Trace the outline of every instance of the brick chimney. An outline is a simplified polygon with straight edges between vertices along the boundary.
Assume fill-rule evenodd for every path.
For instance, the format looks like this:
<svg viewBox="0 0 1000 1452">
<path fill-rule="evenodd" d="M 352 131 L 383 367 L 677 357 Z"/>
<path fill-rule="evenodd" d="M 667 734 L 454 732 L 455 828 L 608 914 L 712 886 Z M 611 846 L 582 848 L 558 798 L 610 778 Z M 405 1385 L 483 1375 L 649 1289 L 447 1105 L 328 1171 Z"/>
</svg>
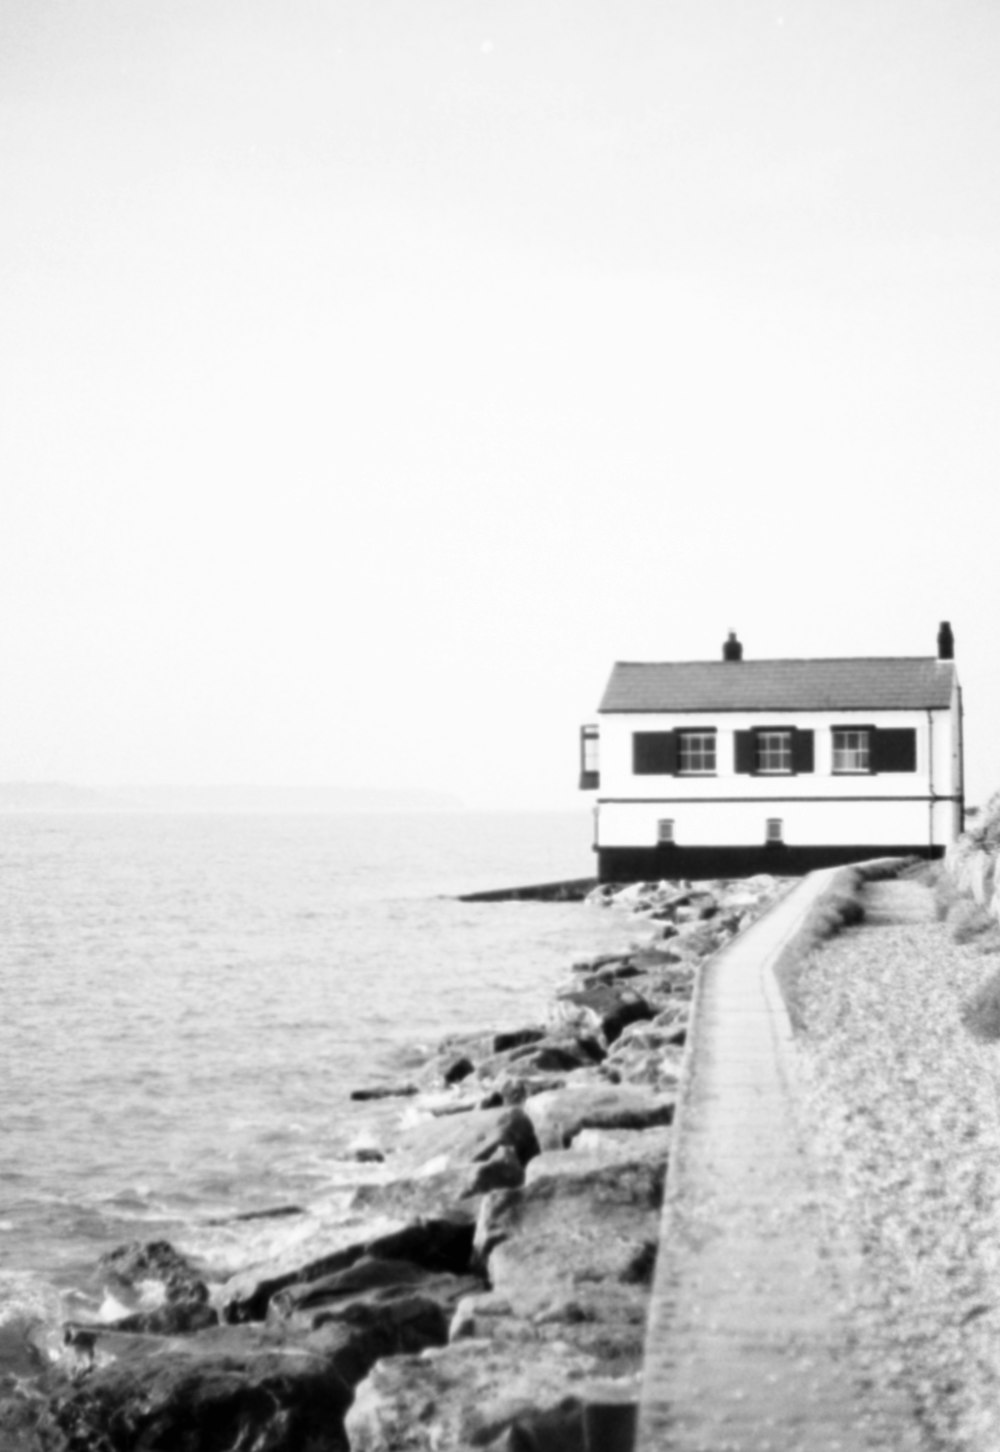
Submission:
<svg viewBox="0 0 1000 1452">
<path fill-rule="evenodd" d="M 954 659 L 954 637 L 949 621 L 941 621 L 937 637 L 937 651 L 938 659 L 942 661 L 949 661 Z"/>
<path fill-rule="evenodd" d="M 723 660 L 727 662 L 741 661 L 743 654 L 743 648 L 734 631 L 730 631 L 727 639 L 723 645 Z"/>
</svg>

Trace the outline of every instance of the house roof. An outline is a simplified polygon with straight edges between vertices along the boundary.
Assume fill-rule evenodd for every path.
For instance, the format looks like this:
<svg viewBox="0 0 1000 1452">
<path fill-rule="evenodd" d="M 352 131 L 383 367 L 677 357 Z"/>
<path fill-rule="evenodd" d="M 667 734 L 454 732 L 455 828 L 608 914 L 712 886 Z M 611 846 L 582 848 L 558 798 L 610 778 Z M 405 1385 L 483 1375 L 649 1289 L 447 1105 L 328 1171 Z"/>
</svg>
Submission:
<svg viewBox="0 0 1000 1452">
<path fill-rule="evenodd" d="M 754 710 L 854 710 L 948 708 L 955 680 L 954 661 L 928 657 L 909 658 L 799 659 L 658 663 L 618 662 L 614 667 L 599 712 L 684 712 Z"/>
</svg>

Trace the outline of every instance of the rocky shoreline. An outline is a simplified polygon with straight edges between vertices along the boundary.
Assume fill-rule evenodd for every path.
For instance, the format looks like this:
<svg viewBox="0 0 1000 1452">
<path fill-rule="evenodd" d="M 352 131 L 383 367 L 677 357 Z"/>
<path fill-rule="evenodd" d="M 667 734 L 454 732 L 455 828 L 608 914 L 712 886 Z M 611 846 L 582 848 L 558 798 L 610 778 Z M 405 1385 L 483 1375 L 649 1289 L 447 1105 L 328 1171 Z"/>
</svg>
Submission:
<svg viewBox="0 0 1000 1452">
<path fill-rule="evenodd" d="M 595 891 L 591 899 L 634 917 L 634 948 L 575 963 L 543 1023 L 446 1039 L 413 1082 L 358 1088 L 356 1099 L 398 1097 L 407 1110 L 394 1142 L 362 1151 L 374 1173 L 360 1177 L 343 1215 L 320 1221 L 293 1205 L 266 1213 L 303 1230 L 282 1254 L 220 1282 L 164 1241 L 124 1246 L 104 1258 L 100 1274 L 129 1313 L 110 1323 L 67 1324 L 56 1338 L 38 1333 L 0 1395 L 0 1442 L 8 1452 L 345 1452 L 449 1452 L 458 1448 L 613 1449 L 629 1445 L 639 1390 L 647 1307 L 657 1252 L 662 1195 L 692 992 L 702 962 L 769 906 L 786 884 L 763 877 L 736 881 L 646 884 Z"/>
</svg>

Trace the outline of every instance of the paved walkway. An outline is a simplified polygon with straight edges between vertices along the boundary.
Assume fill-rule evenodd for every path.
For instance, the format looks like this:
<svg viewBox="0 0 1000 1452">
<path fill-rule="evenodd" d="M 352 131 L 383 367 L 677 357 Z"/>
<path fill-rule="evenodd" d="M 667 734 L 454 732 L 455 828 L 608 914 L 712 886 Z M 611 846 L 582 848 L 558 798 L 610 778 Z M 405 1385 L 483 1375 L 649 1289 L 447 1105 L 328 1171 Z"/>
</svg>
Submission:
<svg viewBox="0 0 1000 1452">
<path fill-rule="evenodd" d="M 838 1316 L 837 1270 L 825 1255 L 821 1211 L 795 1117 L 795 1098 L 789 1086 L 791 1029 L 773 972 L 774 963 L 832 874 L 814 873 L 706 967 L 695 1005 L 684 1094 L 676 1123 L 647 1342 L 637 1452 L 863 1452 L 876 1448 L 907 1452 L 922 1446 L 908 1408 L 881 1396 L 876 1369 L 864 1364 L 863 1348 L 851 1348 L 847 1327 Z"/>
</svg>

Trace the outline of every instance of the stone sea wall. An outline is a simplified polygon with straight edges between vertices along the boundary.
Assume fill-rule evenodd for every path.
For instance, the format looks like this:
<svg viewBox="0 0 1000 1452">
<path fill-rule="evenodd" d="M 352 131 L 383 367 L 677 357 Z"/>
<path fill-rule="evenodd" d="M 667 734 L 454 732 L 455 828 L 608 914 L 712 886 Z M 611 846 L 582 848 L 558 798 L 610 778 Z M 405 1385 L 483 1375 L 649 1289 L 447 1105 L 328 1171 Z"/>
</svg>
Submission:
<svg viewBox="0 0 1000 1452">
<path fill-rule="evenodd" d="M 614 1452 L 631 1444 L 675 1101 L 692 995 L 701 964 L 769 905 L 784 883 L 758 879 L 596 889 L 591 907 L 632 914 L 637 934 L 631 950 L 575 963 L 543 1022 L 445 1040 L 414 1082 L 358 1088 L 355 1099 L 398 1098 L 405 1111 L 393 1142 L 367 1148 L 347 1211 L 327 1224 L 290 1205 L 269 1212 L 304 1230 L 281 1255 L 220 1283 L 165 1242 L 124 1246 L 104 1258 L 100 1272 L 119 1304 L 154 1282 L 157 1303 L 111 1323 L 71 1324 L 25 1348 L 23 1375 L 0 1387 L 0 1444 L 9 1452 L 133 1452 L 137 1448 L 213 1452 L 451 1452 L 476 1447 L 505 1452 Z"/>
</svg>

